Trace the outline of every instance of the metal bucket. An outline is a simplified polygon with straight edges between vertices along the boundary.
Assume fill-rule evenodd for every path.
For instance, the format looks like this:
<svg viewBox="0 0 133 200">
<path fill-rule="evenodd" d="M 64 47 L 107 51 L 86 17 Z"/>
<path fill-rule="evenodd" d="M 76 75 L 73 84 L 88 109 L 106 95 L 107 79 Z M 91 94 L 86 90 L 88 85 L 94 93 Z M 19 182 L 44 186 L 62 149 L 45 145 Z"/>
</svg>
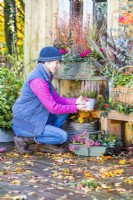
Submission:
<svg viewBox="0 0 133 200">
<path fill-rule="evenodd" d="M 79 134 L 83 133 L 83 131 L 87 130 L 88 133 L 90 138 L 94 136 L 95 135 L 96 135 L 100 132 L 99 129 L 99 123 L 98 121 L 94 121 L 96 122 L 84 123 L 72 122 L 68 122 L 66 129 L 66 130 L 68 134 L 68 138 L 70 138 L 74 136 L 75 134 Z"/>
</svg>

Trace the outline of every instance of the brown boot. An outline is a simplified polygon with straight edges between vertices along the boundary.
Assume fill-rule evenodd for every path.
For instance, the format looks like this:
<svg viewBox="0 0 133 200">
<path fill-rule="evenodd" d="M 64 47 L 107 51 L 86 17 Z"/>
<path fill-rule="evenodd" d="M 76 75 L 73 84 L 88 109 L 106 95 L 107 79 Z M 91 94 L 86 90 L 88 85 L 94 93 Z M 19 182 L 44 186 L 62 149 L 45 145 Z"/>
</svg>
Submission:
<svg viewBox="0 0 133 200">
<path fill-rule="evenodd" d="M 68 145 L 69 146 L 68 140 L 67 142 L 66 142 L 61 145 L 65 150 L 66 152 L 70 152 Z"/>
<path fill-rule="evenodd" d="M 40 144 L 39 147 L 38 151 L 46 153 L 52 153 L 55 154 L 68 152 L 66 150 L 66 147 L 63 145 L 56 145 L 44 144 Z"/>
<path fill-rule="evenodd" d="M 27 153 L 31 154 L 33 152 L 30 150 L 28 150 L 28 146 L 31 144 L 34 144 L 35 143 L 34 138 L 19 137 L 14 137 L 14 141 L 15 145 L 17 148 L 20 154 L 24 154 Z"/>
</svg>

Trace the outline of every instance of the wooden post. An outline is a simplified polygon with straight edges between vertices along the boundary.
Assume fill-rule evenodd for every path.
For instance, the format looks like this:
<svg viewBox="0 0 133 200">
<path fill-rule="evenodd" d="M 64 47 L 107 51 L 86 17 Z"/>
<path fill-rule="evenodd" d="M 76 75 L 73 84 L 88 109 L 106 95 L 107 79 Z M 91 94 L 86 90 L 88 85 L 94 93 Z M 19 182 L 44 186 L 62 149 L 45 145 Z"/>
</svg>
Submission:
<svg viewBox="0 0 133 200">
<path fill-rule="evenodd" d="M 93 7 L 94 3 L 93 0 L 84 0 L 83 3 L 83 22 L 85 25 L 88 20 L 90 16 L 90 24 L 92 27 L 93 21 Z"/>
<path fill-rule="evenodd" d="M 109 32 L 111 31 L 113 36 L 119 36 L 119 32 L 118 30 L 119 26 L 118 22 L 119 12 L 119 0 L 108 0 L 108 10 L 107 14 L 108 12 L 108 17 L 107 24 L 108 32 Z"/>
<path fill-rule="evenodd" d="M 126 146 L 128 146 L 132 144 L 133 146 L 133 122 L 126 122 L 125 125 L 125 138 Z"/>
<path fill-rule="evenodd" d="M 55 18 L 55 14 L 59 13 L 58 12 L 58 0 L 26 0 L 25 3 L 25 34 L 24 53 L 25 71 L 25 75 L 29 73 L 29 72 L 35 64 L 36 62 L 34 64 L 33 60 L 35 60 L 38 58 L 39 52 L 44 46 L 51 45 L 52 43 L 52 33 L 54 30 Z"/>
</svg>

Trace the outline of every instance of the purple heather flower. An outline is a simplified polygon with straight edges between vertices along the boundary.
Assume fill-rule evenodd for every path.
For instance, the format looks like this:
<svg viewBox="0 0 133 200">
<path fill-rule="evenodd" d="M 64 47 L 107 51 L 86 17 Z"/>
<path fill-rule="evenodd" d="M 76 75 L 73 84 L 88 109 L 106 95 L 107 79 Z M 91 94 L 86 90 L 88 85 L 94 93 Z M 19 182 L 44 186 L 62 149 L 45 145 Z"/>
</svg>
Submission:
<svg viewBox="0 0 133 200">
<path fill-rule="evenodd" d="M 81 135 L 81 137 L 86 136 L 87 132 L 87 130 L 83 131 L 83 133 Z"/>
<path fill-rule="evenodd" d="M 95 141 L 94 146 L 101 146 L 101 144 L 97 141 Z"/>
<path fill-rule="evenodd" d="M 84 56 L 85 58 L 87 54 L 84 52 L 80 53 L 79 56 L 83 58 Z"/>
<path fill-rule="evenodd" d="M 78 150 L 79 149 L 78 145 L 74 145 L 70 144 L 68 147 L 70 151 Z"/>
<path fill-rule="evenodd" d="M 83 139 L 81 138 L 79 142 L 81 144 L 85 144 L 85 139 Z"/>
<path fill-rule="evenodd" d="M 66 54 L 67 52 L 67 50 L 65 49 L 61 49 L 59 50 L 61 54 Z"/>
<path fill-rule="evenodd" d="M 75 134 L 73 138 L 73 142 L 80 142 L 81 138 L 81 136 L 77 134 Z"/>
<path fill-rule="evenodd" d="M 104 51 L 103 48 L 100 48 L 100 50 L 103 54 Z"/>
<path fill-rule="evenodd" d="M 79 56 L 83 58 L 84 56 L 85 58 L 87 54 L 91 53 L 91 51 L 92 50 L 88 49 L 84 51 L 79 54 Z"/>
<path fill-rule="evenodd" d="M 88 148 L 92 147 L 91 146 L 90 143 L 85 143 L 85 147 Z"/>
</svg>

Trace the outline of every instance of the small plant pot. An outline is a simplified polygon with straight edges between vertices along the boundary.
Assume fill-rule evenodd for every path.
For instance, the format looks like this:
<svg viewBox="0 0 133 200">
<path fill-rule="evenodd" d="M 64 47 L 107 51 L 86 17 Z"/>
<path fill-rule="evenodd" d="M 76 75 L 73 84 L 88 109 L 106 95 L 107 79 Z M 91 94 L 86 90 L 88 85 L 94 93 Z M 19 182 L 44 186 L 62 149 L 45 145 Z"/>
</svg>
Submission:
<svg viewBox="0 0 133 200">
<path fill-rule="evenodd" d="M 5 131 L 0 128 L 0 142 L 12 142 L 14 141 L 13 137 L 14 139 L 14 133 L 10 130 Z"/>
<path fill-rule="evenodd" d="M 100 155 L 105 153 L 106 151 L 106 147 L 102 146 L 93 146 L 89 148 L 86 148 L 85 145 L 77 144 L 69 144 L 69 150 L 73 152 L 77 155 L 82 156 L 87 156 L 96 157 L 100 156 Z"/>
<path fill-rule="evenodd" d="M 96 100 L 92 98 L 89 98 L 87 102 L 85 104 L 88 111 L 94 110 L 94 108 Z"/>
</svg>

